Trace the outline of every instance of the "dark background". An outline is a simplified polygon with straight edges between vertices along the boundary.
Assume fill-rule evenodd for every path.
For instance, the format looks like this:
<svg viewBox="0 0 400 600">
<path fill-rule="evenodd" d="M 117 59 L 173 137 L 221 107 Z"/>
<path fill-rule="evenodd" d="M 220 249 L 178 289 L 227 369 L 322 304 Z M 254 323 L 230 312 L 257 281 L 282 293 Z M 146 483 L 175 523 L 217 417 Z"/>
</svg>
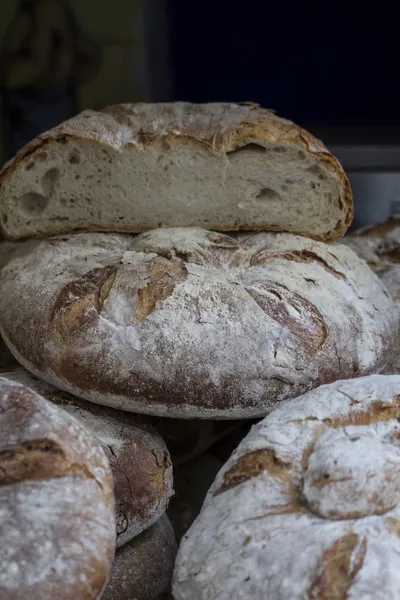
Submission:
<svg viewBox="0 0 400 600">
<path fill-rule="evenodd" d="M 399 33 L 397 10 L 393 6 L 390 11 L 382 4 L 351 3 L 275 2 L 230 2 L 214 0 L 203 0 L 195 10 L 193 3 L 183 0 L 169 1 L 169 15 L 173 85 L 173 98 L 202 102 L 231 99 L 256 101 L 304 125 L 354 127 L 391 126 L 400 124 Z"/>
</svg>

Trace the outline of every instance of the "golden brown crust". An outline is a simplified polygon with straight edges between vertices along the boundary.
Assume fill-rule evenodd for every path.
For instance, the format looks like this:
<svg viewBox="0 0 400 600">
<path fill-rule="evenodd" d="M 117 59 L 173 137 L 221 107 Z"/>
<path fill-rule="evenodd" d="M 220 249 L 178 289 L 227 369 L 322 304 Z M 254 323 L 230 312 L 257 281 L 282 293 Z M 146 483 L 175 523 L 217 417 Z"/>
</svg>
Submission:
<svg viewBox="0 0 400 600">
<path fill-rule="evenodd" d="M 213 154 L 229 154 L 250 143 L 291 145 L 314 156 L 323 162 L 326 168 L 339 178 L 342 191 L 340 201 L 343 212 L 334 229 L 323 235 L 311 234 L 307 236 L 324 241 L 334 241 L 343 236 L 353 218 L 353 200 L 349 182 L 339 162 L 318 139 L 290 121 L 281 118 L 256 104 L 205 104 L 176 103 L 172 104 L 126 104 L 107 107 L 101 111 L 85 111 L 77 116 L 44 133 L 22 148 L 0 173 L 0 187 L 22 162 L 39 149 L 45 151 L 46 145 L 71 139 L 94 142 L 116 151 L 135 146 L 146 147 L 154 143 L 168 144 L 168 139 L 179 138 L 179 143 L 194 144 Z M 240 224 L 241 230 L 283 229 L 268 223 L 255 226 L 251 224 Z M 72 231 L 58 223 L 56 229 L 48 230 L 48 234 Z M 5 237 L 12 239 L 3 223 Z M 122 223 L 116 230 L 120 232 L 126 231 Z M 308 234 L 293 229 L 292 233 Z M 90 227 L 85 227 L 85 231 L 91 231 Z M 96 226 L 96 231 L 102 230 Z M 140 226 L 135 231 L 140 232 Z"/>
</svg>

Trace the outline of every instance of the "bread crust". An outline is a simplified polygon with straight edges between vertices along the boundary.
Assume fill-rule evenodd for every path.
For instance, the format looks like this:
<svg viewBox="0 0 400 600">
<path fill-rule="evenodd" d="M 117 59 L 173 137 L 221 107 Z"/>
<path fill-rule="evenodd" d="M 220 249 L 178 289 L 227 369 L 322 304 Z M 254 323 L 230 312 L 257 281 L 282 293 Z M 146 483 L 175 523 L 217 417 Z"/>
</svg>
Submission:
<svg viewBox="0 0 400 600">
<path fill-rule="evenodd" d="M 110 578 L 102 596 L 102 600 L 154 600 L 169 590 L 177 548 L 174 532 L 166 514 L 149 529 L 117 551 L 111 572 Z"/>
<path fill-rule="evenodd" d="M 79 397 L 125 410 L 179 418 L 211 418 L 234 419 L 264 416 L 275 404 L 326 382 L 366 374 L 384 368 L 396 330 L 396 310 L 385 288 L 368 267 L 352 251 L 342 246 L 334 247 L 289 234 L 250 234 L 234 237 L 198 229 L 180 228 L 159 230 L 136 236 L 113 234 L 81 234 L 19 244 L 0 273 L 0 282 L 5 295 L 0 298 L 0 331 L 19 362 L 37 376 Z M 6 302 L 8 296 L 16 301 Z"/>
<path fill-rule="evenodd" d="M 40 600 L 80 598 L 89 600 L 99 598 L 108 577 L 115 546 L 115 512 L 112 475 L 106 456 L 97 441 L 72 417 L 28 388 L 0 376 L 0 505 L 1 515 L 0 572 L 0 597 L 5 600 Z"/>
<path fill-rule="evenodd" d="M 108 459 L 113 476 L 117 523 L 117 547 L 121 546 L 149 527 L 161 517 L 167 508 L 169 500 L 173 493 L 173 479 L 171 459 L 166 444 L 159 434 L 152 428 L 147 418 L 100 406 L 84 401 L 58 389 L 34 377 L 27 371 L 20 367 L 1 374 L 10 380 L 18 382 L 32 389 L 48 400 L 64 409 L 86 427 L 99 442 Z"/>
<path fill-rule="evenodd" d="M 253 428 L 218 474 L 209 491 L 200 514 L 181 543 L 176 562 L 172 593 L 176 600 L 197 600 L 209 598 L 244 600 L 272 598 L 282 600 L 366 598 L 397 598 L 400 594 L 400 505 L 399 464 L 400 376 L 372 376 L 329 384 L 283 404 Z"/>
<path fill-rule="evenodd" d="M 359 257 L 366 261 L 372 270 L 377 274 L 389 291 L 393 298 L 397 307 L 398 315 L 400 315 L 400 219 L 390 218 L 385 222 L 374 225 L 355 232 L 343 238 L 342 242 L 356 252 Z M 398 334 L 388 361 L 382 373 L 389 374 L 395 374 L 400 373 L 400 339 Z"/>
<path fill-rule="evenodd" d="M 129 151 L 129 148 L 139 148 L 143 150 L 155 143 L 166 143 L 170 140 L 179 139 L 179 143 L 196 146 L 213 155 L 228 154 L 249 144 L 280 144 L 289 145 L 316 157 L 326 169 L 339 179 L 341 192 L 340 199 L 342 213 L 335 227 L 323 235 L 291 229 L 291 233 L 297 233 L 325 241 L 333 241 L 343 236 L 353 218 L 353 200 L 349 182 L 339 162 L 320 141 L 305 130 L 254 103 L 232 104 L 227 103 L 197 104 L 179 102 L 170 104 L 126 104 L 111 106 L 99 111 L 88 110 L 44 133 L 22 148 L 13 159 L 6 164 L 0 174 L 0 191 L 15 170 L 25 165 L 35 153 L 46 151 L 51 145 L 70 140 L 81 140 L 100 145 L 114 152 Z M 279 230 L 272 222 L 256 225 L 249 223 L 240 223 L 240 230 Z M 10 239 L 19 239 L 8 230 L 6 220 L 2 214 L 0 223 L 4 237 Z M 46 235 L 59 234 L 70 230 L 59 223 L 53 228 L 46 229 Z M 121 232 L 129 231 L 121 221 L 116 230 Z M 236 229 L 231 224 L 221 225 L 220 230 Z M 102 231 L 101 225 L 92 229 L 85 226 L 85 231 Z M 135 232 L 145 231 L 139 224 Z"/>
</svg>

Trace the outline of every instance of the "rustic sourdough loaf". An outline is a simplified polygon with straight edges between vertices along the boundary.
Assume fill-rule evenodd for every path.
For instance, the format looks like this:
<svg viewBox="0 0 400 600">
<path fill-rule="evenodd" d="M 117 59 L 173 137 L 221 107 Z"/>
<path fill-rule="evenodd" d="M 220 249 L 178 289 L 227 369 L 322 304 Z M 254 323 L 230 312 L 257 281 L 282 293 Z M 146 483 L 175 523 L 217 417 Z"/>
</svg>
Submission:
<svg viewBox="0 0 400 600">
<path fill-rule="evenodd" d="M 396 304 L 398 313 L 400 316 L 400 219 L 390 219 L 387 221 L 364 229 L 347 236 L 342 240 L 344 244 L 353 249 L 360 257 L 364 259 L 380 278 L 386 286 L 394 300 Z M 389 357 L 388 363 L 383 371 L 386 374 L 393 374 L 400 373 L 400 336 L 398 335 Z"/>
<path fill-rule="evenodd" d="M 0 384 L 0 600 L 68 600 L 72 598 L 89 600 L 99 598 L 108 577 L 114 553 L 115 537 L 115 520 L 112 475 L 105 455 L 96 439 L 72 417 L 28 388 L 1 377 Z"/>
<path fill-rule="evenodd" d="M 87 111 L 43 134 L 22 149 L 0 174 L 0 223 L 4 236 L 11 239 L 56 234 L 77 230 L 141 232 L 159 227 L 198 226 L 219 230 L 283 230 L 326 241 L 341 238 L 351 221 L 353 212 L 351 191 L 342 167 L 321 142 L 299 127 L 254 104 L 176 104 L 129 104 L 109 107 L 99 112 Z"/>
<path fill-rule="evenodd" d="M 282 405 L 254 427 L 219 473 L 209 491 L 201 512 L 181 544 L 176 562 L 173 590 L 175 600 L 202 600 L 214 598 L 221 600 L 262 600 L 345 599 L 393 599 L 400 598 L 400 376 L 373 375 L 368 377 L 332 383 Z"/>
<path fill-rule="evenodd" d="M 160 518 L 167 508 L 169 499 L 173 493 L 173 480 L 171 460 L 165 442 L 155 430 L 149 426 L 148 420 L 142 417 L 100 406 L 81 400 L 38 379 L 21 367 L 1 375 L 11 380 L 18 382 L 34 390 L 48 400 L 60 406 L 85 426 L 100 443 L 107 457 L 113 474 L 116 505 L 117 529 L 117 546 L 121 546 L 147 528 Z"/>
<path fill-rule="evenodd" d="M 112 568 L 109 581 L 100 600 L 159 600 L 160 594 L 164 594 L 170 586 L 177 549 L 174 533 L 167 516 L 163 516 L 157 523 L 117 551 Z"/>
<path fill-rule="evenodd" d="M 246 418 L 264 416 L 273 405 L 326 382 L 366 374 L 383 368 L 397 328 L 397 312 L 384 286 L 363 261 L 344 245 L 334 247 L 289 234 L 265 233 L 232 237 L 199 229 L 176 228 L 155 231 L 139 235 L 87 233 L 17 244 L 0 272 L 0 332 L 18 361 L 38 376 L 64 390 L 91 401 L 130 411 L 182 418 Z"/>
</svg>

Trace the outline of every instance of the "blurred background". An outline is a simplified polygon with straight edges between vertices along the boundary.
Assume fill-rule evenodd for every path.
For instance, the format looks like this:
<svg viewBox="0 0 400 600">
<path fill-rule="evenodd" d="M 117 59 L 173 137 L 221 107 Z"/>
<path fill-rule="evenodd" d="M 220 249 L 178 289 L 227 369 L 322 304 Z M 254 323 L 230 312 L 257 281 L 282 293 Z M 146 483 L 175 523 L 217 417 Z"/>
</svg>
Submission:
<svg viewBox="0 0 400 600">
<path fill-rule="evenodd" d="M 383 3 L 360 7 L 359 3 L 272 2 L 254 0 L 250 3 L 221 0 L 203 0 L 197 3 L 180 0 L 0 0 L 0 161 L 5 161 L 34 136 L 86 108 L 97 109 L 112 103 L 144 101 L 255 101 L 300 124 L 322 139 L 341 161 L 350 178 L 355 199 L 356 215 L 353 227 L 360 227 L 400 214 L 400 84 L 398 75 L 398 25 L 395 11 Z"/>
</svg>

